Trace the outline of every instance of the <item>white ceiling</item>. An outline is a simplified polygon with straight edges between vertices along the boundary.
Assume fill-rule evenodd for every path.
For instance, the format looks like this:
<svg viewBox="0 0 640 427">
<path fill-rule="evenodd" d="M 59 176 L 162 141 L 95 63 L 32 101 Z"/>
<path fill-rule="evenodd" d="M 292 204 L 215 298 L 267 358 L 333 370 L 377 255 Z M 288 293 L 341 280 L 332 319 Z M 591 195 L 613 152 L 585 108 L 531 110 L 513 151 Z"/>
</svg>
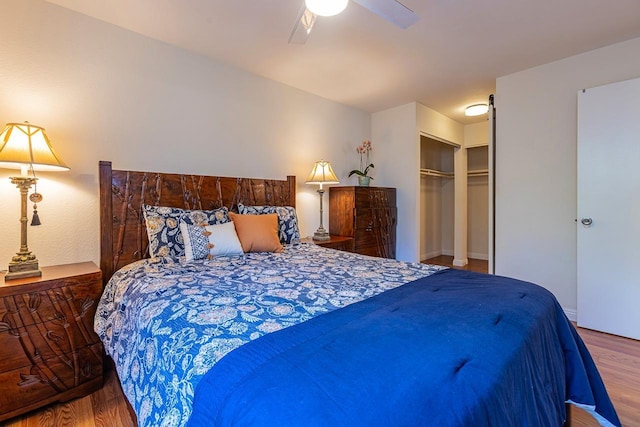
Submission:
<svg viewBox="0 0 640 427">
<path fill-rule="evenodd" d="M 241 68 L 256 74 L 371 113 L 416 100 L 462 123 L 472 123 L 483 119 L 464 118 L 463 110 L 466 105 L 484 101 L 495 90 L 495 78 L 562 58 L 640 36 L 640 0 L 402 0 L 404 4 L 419 15 L 421 21 L 406 30 L 398 28 L 353 2 L 339 16 L 319 18 L 306 45 L 293 45 L 286 42 L 304 0 L 45 0 L 162 41 Z"/>
</svg>

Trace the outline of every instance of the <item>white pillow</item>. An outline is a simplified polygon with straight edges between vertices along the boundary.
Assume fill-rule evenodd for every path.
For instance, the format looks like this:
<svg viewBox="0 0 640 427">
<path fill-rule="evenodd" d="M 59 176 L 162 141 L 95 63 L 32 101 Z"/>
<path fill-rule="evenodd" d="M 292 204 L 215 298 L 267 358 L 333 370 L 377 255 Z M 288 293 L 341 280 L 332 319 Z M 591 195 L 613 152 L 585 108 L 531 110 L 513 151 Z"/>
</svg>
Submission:
<svg viewBox="0 0 640 427">
<path fill-rule="evenodd" d="M 233 222 L 206 226 L 192 225 L 181 221 L 180 228 L 185 246 L 185 256 L 187 262 L 200 259 L 209 258 L 216 256 L 226 256 L 241 255 L 244 253 L 236 232 Z"/>
</svg>

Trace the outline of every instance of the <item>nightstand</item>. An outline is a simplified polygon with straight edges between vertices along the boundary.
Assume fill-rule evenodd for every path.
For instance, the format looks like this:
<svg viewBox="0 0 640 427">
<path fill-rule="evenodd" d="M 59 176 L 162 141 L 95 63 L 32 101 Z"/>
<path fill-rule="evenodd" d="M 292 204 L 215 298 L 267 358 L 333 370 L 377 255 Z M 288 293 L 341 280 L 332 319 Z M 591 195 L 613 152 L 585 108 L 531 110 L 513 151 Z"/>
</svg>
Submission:
<svg viewBox="0 0 640 427">
<path fill-rule="evenodd" d="M 354 251 L 354 237 L 343 236 L 331 235 L 329 240 L 320 241 L 314 240 L 310 237 L 305 238 L 301 240 L 302 242 L 311 243 L 324 247 L 334 249 L 350 252 Z"/>
<path fill-rule="evenodd" d="M 97 304 L 102 292 L 102 275 L 100 269 L 92 262 L 42 267 L 42 276 L 18 279 L 5 282 L 4 273 L 0 274 L 0 422 L 56 401 L 65 401 L 88 394 L 100 388 L 103 382 L 103 346 L 93 330 L 93 321 Z"/>
</svg>

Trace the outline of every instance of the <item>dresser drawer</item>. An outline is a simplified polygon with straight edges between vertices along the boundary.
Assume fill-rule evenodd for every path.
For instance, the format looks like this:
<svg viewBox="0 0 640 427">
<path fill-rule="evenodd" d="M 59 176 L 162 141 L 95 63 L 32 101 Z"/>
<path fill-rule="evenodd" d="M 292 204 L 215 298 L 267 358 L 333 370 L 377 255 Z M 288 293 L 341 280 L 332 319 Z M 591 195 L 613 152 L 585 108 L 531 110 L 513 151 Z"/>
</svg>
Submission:
<svg viewBox="0 0 640 427">
<path fill-rule="evenodd" d="M 36 359 L 58 359 L 63 360 L 71 366 L 74 362 L 74 353 L 80 348 L 100 344 L 99 338 L 87 324 L 87 320 L 70 318 L 72 320 L 61 319 L 18 327 L 13 327 L 0 333 L 0 372 L 11 370 L 29 365 Z M 17 352 L 16 349 L 23 349 Z"/>
<path fill-rule="evenodd" d="M 356 187 L 355 192 L 355 205 L 356 209 L 361 208 L 369 208 L 392 207 L 396 207 L 396 194 L 395 189 L 379 187 L 372 187 L 366 188 L 360 187 Z"/>
<path fill-rule="evenodd" d="M 95 380 L 102 381 L 103 368 L 102 347 L 101 342 L 90 346 L 79 349 L 73 354 L 66 355 L 66 358 L 57 357 L 47 358 L 34 358 L 28 365 L 6 371 L 0 373 L 0 384 L 3 384 L 0 396 L 0 415 L 9 414 L 27 403 L 35 407 L 40 406 L 38 402 L 50 401 L 62 392 L 76 388 Z M 78 361 L 69 365 L 67 359 Z"/>
<path fill-rule="evenodd" d="M 357 209 L 354 216 L 355 226 L 355 230 L 362 229 L 395 227 L 397 219 L 397 212 L 395 207 L 393 208 L 365 208 Z"/>
<path fill-rule="evenodd" d="M 373 246 L 362 246 L 357 249 L 356 252 L 363 255 L 373 256 L 377 257 L 386 258 L 395 258 L 395 246 L 389 245 L 375 245 Z"/>
<path fill-rule="evenodd" d="M 95 281 L 68 286 L 64 284 L 60 287 L 44 290 L 0 297 L 0 328 L 3 323 L 9 323 L 9 327 L 25 326 L 61 318 L 73 319 L 74 317 L 81 316 L 89 320 L 87 324 L 92 325 L 93 319 L 97 306 L 97 299 L 101 295 L 102 285 Z"/>
<path fill-rule="evenodd" d="M 393 240 L 393 236 L 387 228 L 381 227 L 369 227 L 367 228 L 356 229 L 355 236 L 355 247 L 356 251 L 360 248 L 369 246 L 384 245 L 390 244 Z"/>
</svg>

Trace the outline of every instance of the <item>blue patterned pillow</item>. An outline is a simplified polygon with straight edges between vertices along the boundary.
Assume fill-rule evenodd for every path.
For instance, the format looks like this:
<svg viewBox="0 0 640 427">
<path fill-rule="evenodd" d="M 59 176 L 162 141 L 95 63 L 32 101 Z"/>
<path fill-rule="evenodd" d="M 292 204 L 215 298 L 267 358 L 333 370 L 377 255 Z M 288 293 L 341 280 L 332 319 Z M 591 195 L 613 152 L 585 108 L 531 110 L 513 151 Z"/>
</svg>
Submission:
<svg viewBox="0 0 640 427">
<path fill-rule="evenodd" d="M 295 208 L 288 206 L 246 206 L 238 203 L 238 209 L 240 214 L 252 214 L 256 215 L 265 214 L 278 214 L 279 235 L 280 241 L 282 244 L 300 243 L 300 235 Z"/>
<path fill-rule="evenodd" d="M 228 214 L 228 209 L 225 207 L 213 210 L 186 210 L 178 208 L 144 205 L 143 204 L 142 208 L 149 240 L 149 252 L 151 257 L 168 256 L 173 258 L 177 258 L 185 255 L 185 251 L 184 240 L 179 227 L 181 221 L 187 224 L 194 225 L 208 224 L 207 225 L 226 223 L 230 221 Z"/>
</svg>

